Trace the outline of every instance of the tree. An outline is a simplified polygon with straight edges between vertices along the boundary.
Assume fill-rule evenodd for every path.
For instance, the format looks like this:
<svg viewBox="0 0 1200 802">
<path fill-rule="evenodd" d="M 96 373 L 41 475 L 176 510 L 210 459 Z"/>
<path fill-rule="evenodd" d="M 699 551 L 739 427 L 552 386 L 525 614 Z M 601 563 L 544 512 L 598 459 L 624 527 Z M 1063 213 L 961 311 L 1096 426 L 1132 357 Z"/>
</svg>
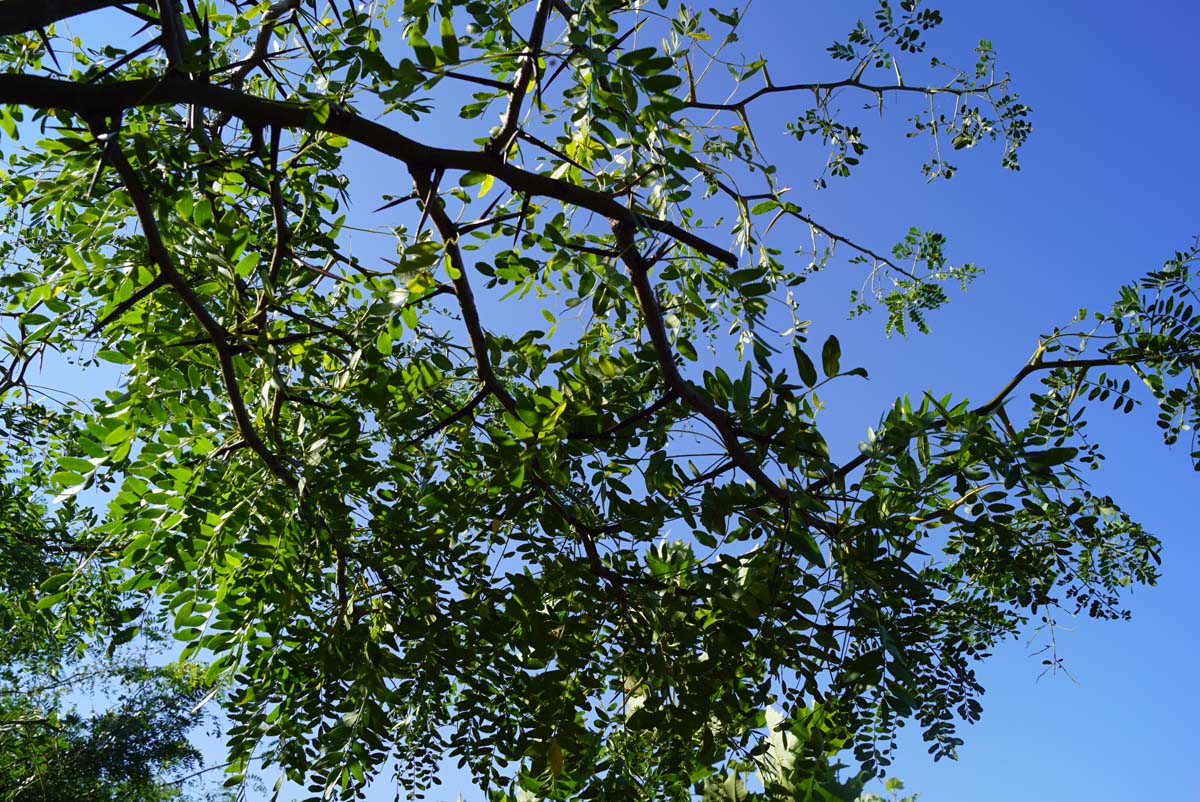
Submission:
<svg viewBox="0 0 1200 802">
<path fill-rule="evenodd" d="M 200 754 L 187 737 L 204 720 L 194 706 L 208 692 L 200 665 L 149 666 L 146 654 L 99 657 L 86 655 L 78 630 L 57 627 L 54 616 L 39 603 L 37 585 L 79 563 L 78 556 L 97 547 L 85 539 L 93 519 L 72 503 L 60 506 L 53 517 L 37 502 L 38 484 L 49 479 L 35 459 L 49 431 L 66 422 L 50 410 L 31 405 L 22 409 L 11 405 L 0 412 L 8 447 L 0 462 L 4 473 L 15 472 L 13 481 L 0 480 L 0 617 L 5 635 L 0 644 L 0 799 L 6 802 L 51 802 L 55 800 L 120 800 L 124 802 L 195 798 L 189 791 L 199 792 Z M 95 702 L 116 696 L 110 708 L 89 715 L 78 710 L 78 702 L 89 697 Z M 120 604 L 107 604 L 97 613 L 119 616 Z"/>
<path fill-rule="evenodd" d="M 80 637 L 125 640 L 158 621 L 212 663 L 208 680 L 225 682 L 232 784 L 259 753 L 318 795 L 353 796 L 392 759 L 405 789 L 427 789 L 448 757 L 500 798 L 689 798 L 696 783 L 770 753 L 771 736 L 795 738 L 816 777 L 846 748 L 864 777 L 886 767 L 896 725 L 913 718 L 941 756 L 960 744 L 954 724 L 980 715 L 974 660 L 1058 606 L 1116 619 L 1123 586 L 1154 582 L 1159 544 L 1109 498 L 1091 494 L 1083 478 L 1102 458 L 1082 415 L 1095 402 L 1134 408 L 1133 377 L 1149 388 L 1169 443 L 1198 423 L 1197 336 L 1189 249 L 1120 293 L 1114 307 L 1045 334 L 1031 359 L 985 404 L 934 393 L 887 408 L 857 457 L 838 462 L 815 420 L 825 386 L 864 374 L 845 364 L 838 339 L 809 344 L 800 306 L 806 278 L 848 250 L 872 291 L 854 296 L 854 312 L 884 306 L 888 332 L 917 329 L 977 267 L 949 262 L 942 234 L 914 227 L 889 253 L 836 232 L 787 198 L 785 180 L 761 150 L 754 110 L 769 96 L 787 95 L 799 108 L 788 134 L 829 149 L 815 184 L 849 176 L 868 149 L 852 108 L 912 103 L 911 133 L 931 138 L 930 180 L 955 174 L 949 155 L 993 142 L 1012 170 L 1031 126 L 986 40 L 964 71 L 923 53 L 942 15 L 913 1 L 886 3 L 829 50 L 844 74 L 825 83 L 775 82 L 765 61 L 734 57 L 741 12 L 625 0 L 407 0 L 401 4 L 0 0 L 0 126 L 5 132 L 7 394 L 16 404 L 30 363 L 46 354 L 120 370 L 119 385 L 90 403 L 62 402 L 69 429 L 45 447 L 57 496 L 106 504 L 76 565 L 43 582 L 44 599 Z M 391 185 L 374 217 L 348 205 L 356 182 L 385 174 Z M 451 148 L 424 134 L 448 107 L 472 144 Z M 351 246 L 377 233 L 388 255 Z"/>
<path fill-rule="evenodd" d="M 185 793 L 188 781 L 201 776 L 201 755 L 187 737 L 198 721 L 192 708 L 205 692 L 197 682 L 203 673 L 184 664 L 158 669 L 135 665 L 101 666 L 39 687 L 18 686 L 0 688 L 0 753 L 6 758 L 0 769 L 0 798 L 8 802 L 65 802 L 79 799 L 147 802 L 206 798 Z M 118 702 L 103 712 L 87 715 L 63 706 L 61 697 L 68 688 L 97 690 L 107 680 L 122 693 Z"/>
</svg>

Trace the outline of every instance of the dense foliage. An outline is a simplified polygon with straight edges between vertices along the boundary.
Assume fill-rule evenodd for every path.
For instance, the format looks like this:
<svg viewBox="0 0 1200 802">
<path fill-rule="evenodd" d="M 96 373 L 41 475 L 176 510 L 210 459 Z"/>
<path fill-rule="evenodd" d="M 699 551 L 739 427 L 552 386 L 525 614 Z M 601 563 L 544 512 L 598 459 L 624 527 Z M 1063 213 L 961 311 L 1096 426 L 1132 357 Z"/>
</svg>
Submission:
<svg viewBox="0 0 1200 802">
<path fill-rule="evenodd" d="M 189 733 L 198 722 L 192 708 L 203 695 L 196 683 L 200 674 L 178 667 L 151 669 L 144 666 L 108 666 L 57 678 L 41 677 L 49 684 L 0 687 L 0 753 L 5 757 L 0 767 L 0 798 L 6 802 L 72 802 L 89 799 L 98 802 L 153 802 L 203 797 L 188 795 L 204 772 L 199 751 L 189 740 Z M 62 701 L 68 690 L 104 698 L 110 693 L 120 694 L 115 704 L 98 712 L 81 711 Z"/>
<path fill-rule="evenodd" d="M 0 470 L 13 473 L 11 481 L 0 478 L 0 630 L 5 634 L 0 640 L 0 799 L 4 802 L 74 802 L 78 800 L 133 802 L 197 798 L 203 794 L 201 755 L 189 739 L 205 716 L 194 707 L 208 691 L 201 667 L 184 664 L 152 666 L 147 649 L 121 656 L 88 653 L 83 628 L 60 620 L 39 601 L 38 585 L 79 565 L 85 572 L 93 569 L 79 558 L 87 553 L 86 531 L 93 518 L 72 504 L 60 505 L 52 517 L 36 500 L 38 489 L 48 478 L 35 460 L 59 418 L 45 407 L 10 405 L 0 412 L 7 447 L 0 457 Z M 119 616 L 117 605 L 89 611 L 106 616 Z M 113 618 L 110 623 L 118 627 L 129 619 Z"/>
<path fill-rule="evenodd" d="M 737 54 L 742 12 L 636 0 L 222 1 L 0 0 L 5 404 L 27 402 L 31 367 L 44 359 L 118 371 L 111 388 L 86 401 L 68 386 L 51 412 L 62 426 L 23 468 L 70 510 L 102 509 L 74 526 L 71 563 L 41 583 L 41 602 L 71 637 L 122 644 L 159 625 L 212 664 L 206 682 L 221 683 L 234 785 L 258 756 L 319 796 L 355 796 L 373 774 L 394 766 L 403 790 L 427 789 L 449 758 L 499 798 L 676 799 L 718 795 L 751 769 L 789 798 L 843 796 L 832 761 L 853 759 L 844 781 L 885 767 L 898 722 L 914 719 L 939 756 L 958 746 L 955 722 L 979 717 L 974 662 L 1029 621 L 1059 607 L 1118 618 L 1121 587 L 1155 580 L 1158 543 L 1111 500 L 1091 494 L 1081 477 L 1101 458 L 1082 417 L 1091 401 L 1132 409 L 1131 380 L 1150 388 L 1169 441 L 1197 423 L 1200 322 L 1192 306 L 1194 250 L 1121 292 L 1115 307 L 1049 333 L 1008 384 L 982 405 L 934 392 L 884 409 L 856 458 L 837 462 L 815 418 L 827 383 L 854 380 L 836 338 L 810 344 L 802 306 L 807 276 L 831 263 L 835 246 L 865 282 L 852 311 L 883 306 L 889 330 L 925 329 L 926 316 L 978 268 L 949 262 L 942 234 L 914 227 L 890 252 L 848 239 L 788 199 L 785 176 L 760 150 L 755 110 L 775 96 L 792 103 L 791 138 L 828 150 L 814 185 L 849 176 L 867 154 L 866 125 L 895 106 L 909 109 L 911 134 L 930 140 L 929 180 L 953 176 L 952 156 L 979 145 L 1014 170 L 1031 124 L 985 40 L 966 69 L 952 68 L 924 51 L 942 15 L 914 0 L 886 3 L 830 49 L 834 79 L 805 84 Z"/>
</svg>

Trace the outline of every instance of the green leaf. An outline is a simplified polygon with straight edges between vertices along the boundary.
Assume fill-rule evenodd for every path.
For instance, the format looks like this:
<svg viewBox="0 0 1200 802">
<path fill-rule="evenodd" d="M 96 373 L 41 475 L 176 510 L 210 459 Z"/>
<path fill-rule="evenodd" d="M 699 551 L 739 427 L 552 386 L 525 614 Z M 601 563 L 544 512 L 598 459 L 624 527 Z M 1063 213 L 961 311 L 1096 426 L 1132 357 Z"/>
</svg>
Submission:
<svg viewBox="0 0 1200 802">
<path fill-rule="evenodd" d="M 66 244 L 63 248 L 64 253 L 66 254 L 72 266 L 81 271 L 87 271 L 88 267 L 85 261 L 75 248 L 71 244 Z"/>
<path fill-rule="evenodd" d="M 258 266 L 260 259 L 260 255 L 256 252 L 251 251 L 242 256 L 242 257 L 235 266 L 234 274 L 239 278 L 245 279 L 252 275 Z"/>
<path fill-rule="evenodd" d="M 803 525 L 794 525 L 788 529 L 786 538 L 789 545 L 796 549 L 798 553 L 810 563 L 823 569 L 827 567 L 824 555 L 820 547 L 810 532 Z"/>
<path fill-rule="evenodd" d="M 80 484 L 85 480 L 82 474 L 73 471 L 61 470 L 53 473 L 51 479 L 54 483 L 62 487 Z"/>
<path fill-rule="evenodd" d="M 64 470 L 70 472 L 76 472 L 71 475 L 88 474 L 95 469 L 95 465 L 89 460 L 81 458 L 66 456 L 62 456 L 58 458 L 58 465 Z"/>
<path fill-rule="evenodd" d="M 414 27 L 410 33 L 409 38 L 409 45 L 413 48 L 416 59 L 421 66 L 431 70 L 437 67 L 438 60 L 431 46 L 418 29 Z"/>
<path fill-rule="evenodd" d="M 41 610 L 47 609 L 56 605 L 66 597 L 66 592 L 60 592 L 50 595 L 41 597 L 36 603 L 35 608 Z"/>
<path fill-rule="evenodd" d="M 839 342 L 835 336 L 830 335 L 823 345 L 822 350 L 822 368 L 824 373 L 828 378 L 839 374 L 840 370 L 840 364 L 841 350 Z"/>
<path fill-rule="evenodd" d="M 459 61 L 459 47 L 457 37 L 452 22 L 448 16 L 442 16 L 439 25 L 439 30 L 443 52 L 447 65 L 456 65 Z"/>
<path fill-rule="evenodd" d="M 1079 450 L 1073 447 L 1057 447 L 1039 451 L 1031 451 L 1026 454 L 1027 461 L 1046 467 L 1052 467 L 1069 462 L 1077 457 Z"/>
<path fill-rule="evenodd" d="M 793 353 L 800 379 L 807 386 L 812 387 L 817 383 L 818 377 L 815 365 L 799 345 L 793 345 Z"/>
<path fill-rule="evenodd" d="M 16 123 L 7 107 L 0 105 L 0 130 L 11 139 L 18 140 L 18 131 Z"/>
<path fill-rule="evenodd" d="M 204 227 L 211 223 L 213 218 L 213 210 L 211 202 L 207 198 L 203 198 L 194 203 L 192 211 L 192 219 L 195 224 L 200 227 Z"/>
<path fill-rule="evenodd" d="M 132 360 L 124 354 L 118 351 L 105 349 L 101 350 L 96 353 L 97 357 L 106 361 L 117 364 L 130 364 Z"/>
<path fill-rule="evenodd" d="M 384 356 L 391 356 L 393 348 L 393 341 L 388 327 L 385 326 L 380 328 L 376 336 L 375 343 L 376 349 Z"/>
<path fill-rule="evenodd" d="M 54 594 L 64 589 L 68 583 L 76 577 L 75 571 L 70 571 L 57 574 L 50 577 L 43 581 L 39 587 L 39 591 L 44 594 Z"/>
</svg>

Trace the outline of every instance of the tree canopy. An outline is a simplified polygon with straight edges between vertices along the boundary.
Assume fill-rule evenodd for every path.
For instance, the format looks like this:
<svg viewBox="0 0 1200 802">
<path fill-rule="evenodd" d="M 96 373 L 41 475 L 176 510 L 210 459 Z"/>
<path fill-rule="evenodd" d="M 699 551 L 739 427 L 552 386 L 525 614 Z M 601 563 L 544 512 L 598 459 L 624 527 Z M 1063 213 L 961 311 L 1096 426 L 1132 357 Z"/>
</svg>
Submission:
<svg viewBox="0 0 1200 802">
<path fill-rule="evenodd" d="M 227 716 L 231 785 L 263 762 L 321 797 L 354 797 L 382 770 L 413 794 L 430 788 L 447 761 L 461 765 L 497 799 L 713 799 L 751 768 L 788 798 L 837 799 L 887 766 L 899 723 L 914 720 L 938 756 L 954 754 L 958 724 L 981 715 L 974 666 L 996 644 L 1056 608 L 1119 619 L 1123 587 L 1156 580 L 1159 541 L 1084 480 L 1103 457 L 1084 415 L 1098 405 L 1129 411 L 1149 397 L 1169 443 L 1194 431 L 1200 417 L 1200 319 L 1193 308 L 1195 248 L 1115 293 L 1114 306 L 1066 321 L 983 403 L 935 391 L 873 413 L 856 457 L 825 437 L 817 417 L 829 385 L 865 377 L 834 337 L 810 341 L 805 281 L 826 267 L 857 271 L 850 313 L 881 307 L 888 334 L 927 330 L 927 317 L 980 269 L 950 260 L 944 234 L 915 226 L 891 248 L 834 230 L 787 188 L 811 178 L 816 189 L 855 172 L 879 116 L 900 115 L 929 145 L 928 180 L 949 179 L 976 146 L 1015 170 L 1032 123 L 986 39 L 967 65 L 951 66 L 925 49 L 943 17 L 916 0 L 886 1 L 829 48 L 831 78 L 780 75 L 739 49 L 743 10 L 630 0 L 214 1 L 0 0 L 4 410 L 28 410 L 34 366 L 49 359 L 114 377 L 102 392 L 67 386 L 37 412 L 49 433 L 11 465 L 70 521 L 69 559 L 41 583 L 37 609 L 54 614 L 59 638 L 120 646 L 162 628 L 210 665 L 205 680 Z M 754 120 L 763 103 L 788 98 L 787 138 L 825 154 L 809 174 L 783 175 Z"/>
</svg>

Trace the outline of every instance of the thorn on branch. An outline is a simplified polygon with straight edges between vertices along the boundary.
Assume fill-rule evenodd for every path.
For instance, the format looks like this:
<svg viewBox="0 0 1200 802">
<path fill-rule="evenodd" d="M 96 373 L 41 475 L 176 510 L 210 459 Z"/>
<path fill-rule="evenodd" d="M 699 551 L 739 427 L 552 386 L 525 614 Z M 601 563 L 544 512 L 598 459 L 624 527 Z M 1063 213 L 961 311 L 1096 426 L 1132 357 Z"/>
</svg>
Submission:
<svg viewBox="0 0 1200 802">
<path fill-rule="evenodd" d="M 516 134 L 523 105 L 530 83 L 534 80 L 538 61 L 540 57 L 547 19 L 554 0 L 538 0 L 531 31 L 525 53 L 512 85 L 508 104 L 500 128 L 485 147 L 485 151 L 495 157 L 504 160 Z"/>
</svg>

